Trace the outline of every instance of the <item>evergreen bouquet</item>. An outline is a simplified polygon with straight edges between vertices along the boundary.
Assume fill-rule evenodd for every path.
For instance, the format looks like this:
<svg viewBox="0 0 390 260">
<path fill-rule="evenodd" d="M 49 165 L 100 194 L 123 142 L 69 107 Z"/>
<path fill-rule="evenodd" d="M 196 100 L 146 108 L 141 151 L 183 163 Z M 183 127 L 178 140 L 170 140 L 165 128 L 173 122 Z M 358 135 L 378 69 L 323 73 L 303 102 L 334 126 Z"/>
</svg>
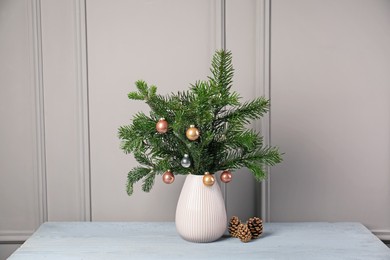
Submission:
<svg viewBox="0 0 390 260">
<path fill-rule="evenodd" d="M 231 180 L 231 171 L 244 167 L 248 168 L 258 182 L 266 178 L 265 166 L 271 166 L 282 161 L 278 148 L 264 145 L 262 136 L 255 131 L 246 127 L 251 121 L 261 118 L 269 109 L 270 102 L 263 96 L 246 102 L 240 102 L 240 94 L 231 90 L 234 71 L 232 64 L 232 53 L 221 49 L 214 54 L 211 65 L 211 75 L 204 81 L 196 81 L 188 90 L 170 94 L 165 96 L 157 94 L 157 87 L 140 80 L 136 82 L 137 91 L 128 93 L 129 99 L 145 101 L 151 110 L 149 115 L 139 111 L 132 119 L 132 124 L 119 127 L 119 137 L 122 141 L 121 147 L 125 153 L 132 153 L 140 165 L 135 167 L 128 173 L 127 184 L 127 192 L 130 196 L 133 192 L 133 183 L 143 180 L 142 190 L 148 192 L 152 189 L 156 175 L 163 175 L 164 183 L 172 183 L 175 175 L 204 175 L 203 181 L 205 185 L 213 185 L 214 181 L 213 173 L 222 171 L 221 180 L 227 182 Z"/>
</svg>

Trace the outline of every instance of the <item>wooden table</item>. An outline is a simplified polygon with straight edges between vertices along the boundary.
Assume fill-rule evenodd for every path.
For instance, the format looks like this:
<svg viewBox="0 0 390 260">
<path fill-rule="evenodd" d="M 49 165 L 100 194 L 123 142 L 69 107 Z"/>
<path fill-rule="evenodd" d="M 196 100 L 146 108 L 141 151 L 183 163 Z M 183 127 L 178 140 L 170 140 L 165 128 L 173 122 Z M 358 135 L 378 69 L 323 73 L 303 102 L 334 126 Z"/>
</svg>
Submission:
<svg viewBox="0 0 390 260">
<path fill-rule="evenodd" d="M 226 236 L 215 242 L 205 244 L 188 242 L 180 238 L 176 232 L 174 223 L 168 222 L 163 223 L 159 222 L 144 223 L 130 222 L 49 222 L 43 224 L 14 254 L 10 256 L 9 260 L 28 259 L 157 259 L 298 259 L 344 259 L 390 259 L 390 249 L 385 245 L 360 223 L 265 223 L 263 237 L 244 244 L 237 239 Z"/>
</svg>

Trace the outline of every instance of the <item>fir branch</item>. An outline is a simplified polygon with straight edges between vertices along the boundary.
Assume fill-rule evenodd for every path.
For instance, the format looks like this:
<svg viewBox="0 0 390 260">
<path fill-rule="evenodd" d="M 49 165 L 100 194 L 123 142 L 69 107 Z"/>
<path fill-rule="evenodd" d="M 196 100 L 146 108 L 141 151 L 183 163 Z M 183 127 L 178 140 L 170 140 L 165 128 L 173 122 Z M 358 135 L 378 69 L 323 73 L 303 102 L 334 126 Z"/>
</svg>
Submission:
<svg viewBox="0 0 390 260">
<path fill-rule="evenodd" d="M 153 97 L 156 96 L 157 91 L 157 87 L 154 85 L 152 85 L 148 90 L 148 95 L 149 97 Z"/>
<path fill-rule="evenodd" d="M 128 98 L 134 100 L 144 100 L 145 98 L 143 95 L 137 92 L 131 92 L 128 94 Z"/>
<path fill-rule="evenodd" d="M 153 187 L 156 173 L 152 171 L 149 172 L 149 173 L 143 181 L 142 188 L 143 191 L 146 192 L 150 192 L 150 191 L 152 188 Z"/>
<path fill-rule="evenodd" d="M 128 98 L 130 99 L 137 100 L 147 100 L 148 96 L 148 87 L 146 82 L 142 80 L 139 80 L 135 83 L 137 90 L 138 88 L 138 92 L 131 92 L 128 94 Z"/>
<path fill-rule="evenodd" d="M 166 157 L 168 158 L 163 158 L 155 162 L 153 169 L 157 172 L 164 172 L 171 168 L 170 167 L 172 162 L 173 157 Z"/>
<path fill-rule="evenodd" d="M 261 176 L 264 176 L 259 169 L 265 166 L 272 166 L 282 161 L 281 155 L 276 147 L 267 147 L 261 148 L 256 150 L 249 153 L 244 153 L 239 150 L 230 151 L 230 153 L 226 156 L 226 160 L 220 164 L 221 169 L 238 169 L 243 167 L 247 167 L 253 173 L 256 178 L 261 178 Z"/>
<path fill-rule="evenodd" d="M 135 84 L 139 92 L 146 97 L 147 97 L 149 92 L 148 90 L 148 86 L 146 82 L 142 80 L 137 80 Z"/>
<path fill-rule="evenodd" d="M 127 153 L 134 152 L 144 147 L 146 142 L 151 136 L 155 134 L 155 121 L 154 121 L 141 112 L 135 115 L 133 119 L 133 124 L 129 126 L 121 126 L 118 131 L 118 135 L 121 140 L 122 138 L 121 148 Z"/>
<path fill-rule="evenodd" d="M 261 181 L 265 179 L 267 175 L 262 164 L 248 163 L 247 162 L 246 166 L 252 173 L 256 180 L 260 182 Z"/>
<path fill-rule="evenodd" d="M 120 129 L 120 131 L 119 135 L 122 140 L 121 145 L 121 149 L 124 150 L 125 153 L 130 153 L 137 150 L 137 149 L 141 149 L 143 144 L 143 139 L 138 136 L 136 136 L 136 134 L 133 130 L 133 129 L 128 130 L 124 129 Z M 133 138 L 131 137 L 132 135 L 133 137 Z"/>
<path fill-rule="evenodd" d="M 263 97 L 260 97 L 236 107 L 229 110 L 225 113 L 218 117 L 217 121 L 227 122 L 233 124 L 248 124 L 253 120 L 261 118 L 264 114 L 268 112 L 269 108 L 269 101 Z"/>
<path fill-rule="evenodd" d="M 127 193 L 130 197 L 132 195 L 133 191 L 133 185 L 144 177 L 152 171 L 148 168 L 142 167 L 140 167 L 139 166 L 134 168 L 128 173 L 127 184 Z"/>
<path fill-rule="evenodd" d="M 265 165 L 269 166 L 273 166 L 277 164 L 278 163 L 282 162 L 282 157 L 283 153 L 280 153 L 278 148 L 276 147 L 268 147 L 261 149 L 259 153 L 262 158 L 259 162 Z"/>
<path fill-rule="evenodd" d="M 155 115 L 159 118 L 171 119 L 174 115 L 168 113 L 167 107 L 169 107 L 169 101 L 163 96 L 159 95 L 149 96 L 146 102 L 152 110 Z"/>
<path fill-rule="evenodd" d="M 234 72 L 231 53 L 224 50 L 215 52 L 211 64 L 211 75 L 207 81 L 196 81 L 188 91 L 182 91 L 165 96 L 157 94 L 157 87 L 153 85 L 149 86 L 145 81 L 140 80 L 135 83 L 137 91 L 128 93 L 129 99 L 142 100 L 150 107 L 150 114 L 138 113 L 133 117 L 132 124 L 120 127 L 117 134 L 121 140 L 121 147 L 125 153 L 133 153 L 134 157 L 141 166 L 133 168 L 128 175 L 127 191 L 130 196 L 133 191 L 133 184 L 143 179 L 142 189 L 148 193 L 153 186 L 156 175 L 161 174 L 169 169 L 175 174 L 195 174 L 202 175 L 205 171 L 214 172 L 226 169 L 238 169 L 242 167 L 247 167 L 258 181 L 265 177 L 264 167 L 274 165 L 282 160 L 278 149 L 274 147 L 263 147 L 263 141 L 261 135 L 253 130 L 249 130 L 244 127 L 253 120 L 258 119 L 269 110 L 269 100 L 262 97 L 240 104 L 240 94 L 231 90 Z M 188 140 L 185 135 L 187 129 L 190 125 L 194 125 L 200 130 L 200 137 L 194 141 Z M 163 134 L 157 133 L 155 127 L 157 122 L 161 117 L 168 121 L 168 131 Z M 192 163 L 189 168 L 183 167 L 180 162 L 184 154 L 188 154 Z"/>
<path fill-rule="evenodd" d="M 245 151 L 248 152 L 262 146 L 263 142 L 262 141 L 263 138 L 257 133 L 253 130 L 245 129 L 247 130 L 238 131 L 234 131 L 234 130 L 226 132 L 226 137 L 227 141 L 224 142 L 226 149 L 234 149 L 241 148 Z"/>
<path fill-rule="evenodd" d="M 137 162 L 145 166 L 152 167 L 153 165 L 152 161 L 148 157 L 144 151 L 140 150 L 135 150 L 133 154 L 134 154 L 134 158 L 138 161 Z"/>
<path fill-rule="evenodd" d="M 215 55 L 213 56 L 211 66 L 212 66 L 210 70 L 213 76 L 214 77 L 208 79 L 215 82 L 221 90 L 221 92 L 226 93 L 230 90 L 234 73 L 234 71 L 232 63 L 232 55 L 230 51 L 220 50 L 221 51 L 217 51 Z"/>
</svg>

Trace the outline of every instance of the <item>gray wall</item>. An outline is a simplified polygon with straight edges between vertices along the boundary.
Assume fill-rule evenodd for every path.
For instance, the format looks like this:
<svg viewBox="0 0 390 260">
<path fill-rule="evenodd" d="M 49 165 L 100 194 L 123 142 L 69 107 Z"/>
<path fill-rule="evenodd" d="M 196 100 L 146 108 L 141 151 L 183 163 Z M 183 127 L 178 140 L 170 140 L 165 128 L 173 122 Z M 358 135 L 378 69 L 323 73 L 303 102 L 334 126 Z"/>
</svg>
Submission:
<svg viewBox="0 0 390 260">
<path fill-rule="evenodd" d="M 271 53 L 271 94 L 272 102 L 271 125 L 272 142 L 280 146 L 285 153 L 285 162 L 272 170 L 271 179 L 271 221 L 357 221 L 363 223 L 383 238 L 390 239 L 390 32 L 390 1 L 344 1 L 334 1 L 304 0 L 288 1 L 276 0 L 272 2 Z"/>
</svg>

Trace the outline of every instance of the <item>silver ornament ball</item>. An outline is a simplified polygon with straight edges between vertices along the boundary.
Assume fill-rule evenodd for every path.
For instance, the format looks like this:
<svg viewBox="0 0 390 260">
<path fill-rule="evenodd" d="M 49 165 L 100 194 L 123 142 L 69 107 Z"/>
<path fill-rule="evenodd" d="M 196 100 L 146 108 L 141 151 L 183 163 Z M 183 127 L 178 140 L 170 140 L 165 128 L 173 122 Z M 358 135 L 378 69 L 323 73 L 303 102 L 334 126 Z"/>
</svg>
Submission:
<svg viewBox="0 0 390 260">
<path fill-rule="evenodd" d="M 182 160 L 181 161 L 181 165 L 186 168 L 189 168 L 191 166 L 191 162 L 188 154 L 184 154 L 184 156 Z"/>
</svg>

